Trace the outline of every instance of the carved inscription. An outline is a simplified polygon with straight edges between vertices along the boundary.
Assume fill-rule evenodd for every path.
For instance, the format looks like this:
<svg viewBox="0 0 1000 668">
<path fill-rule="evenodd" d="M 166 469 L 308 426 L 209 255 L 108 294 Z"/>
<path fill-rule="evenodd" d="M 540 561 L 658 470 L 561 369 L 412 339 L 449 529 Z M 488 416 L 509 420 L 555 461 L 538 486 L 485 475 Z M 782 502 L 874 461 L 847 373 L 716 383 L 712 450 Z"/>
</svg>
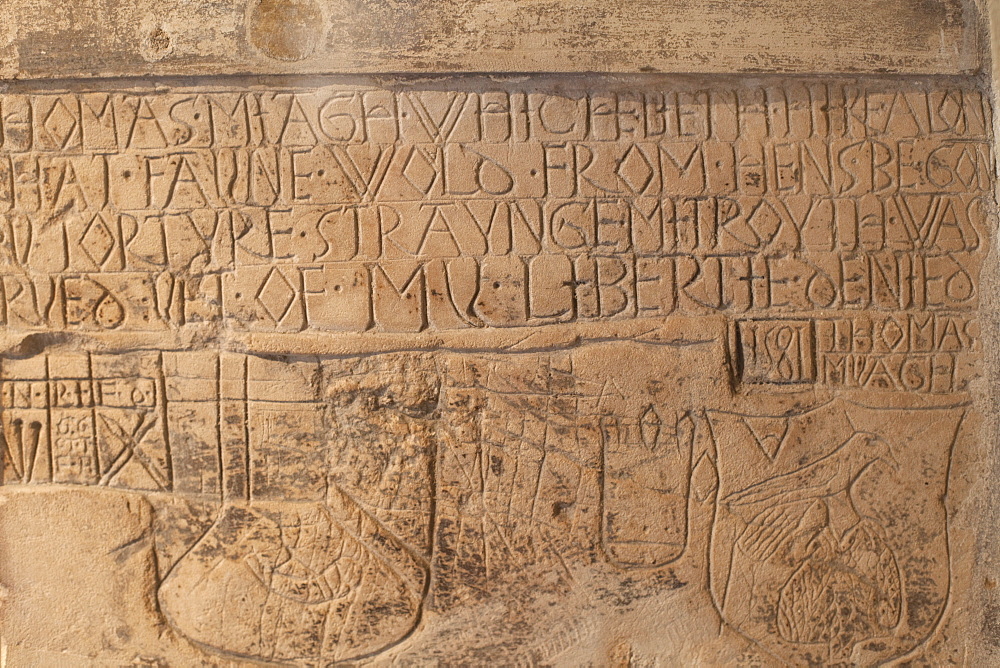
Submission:
<svg viewBox="0 0 1000 668">
<path fill-rule="evenodd" d="M 94 559 L 144 559 L 152 628 L 177 665 L 333 665 L 341 662 L 458 665 L 619 663 L 633 665 L 874 665 L 913 658 L 932 644 L 954 606 L 953 479 L 976 440 L 975 381 L 981 376 L 980 273 L 995 228 L 993 122 L 988 98 L 970 82 L 860 79 L 710 80 L 651 77 L 628 81 L 555 79 L 334 82 L 72 88 L 12 86 L 0 95 L 0 468 L 1 496 L 52 493 L 141 502 L 127 540 Z M 634 635 L 635 628 L 654 628 L 655 642 Z"/>
<path fill-rule="evenodd" d="M 0 224 L 4 269 L 0 318 L 9 327 L 83 330 L 156 331 L 210 320 L 248 331 L 419 331 L 719 313 L 737 315 L 870 311 L 944 313 L 974 309 L 978 299 L 976 253 L 985 245 L 993 163 L 989 104 L 975 89 L 805 82 L 778 86 L 551 91 L 502 87 L 476 91 L 326 87 L 288 90 L 6 94 L 0 100 Z"/>
</svg>

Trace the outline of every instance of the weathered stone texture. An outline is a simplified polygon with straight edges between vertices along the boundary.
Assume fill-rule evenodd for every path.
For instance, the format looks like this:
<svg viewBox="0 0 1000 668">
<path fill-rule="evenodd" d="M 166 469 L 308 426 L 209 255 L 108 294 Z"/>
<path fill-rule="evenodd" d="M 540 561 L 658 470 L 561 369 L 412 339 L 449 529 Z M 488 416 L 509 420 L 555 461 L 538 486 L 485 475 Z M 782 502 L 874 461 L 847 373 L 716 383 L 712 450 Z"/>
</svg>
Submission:
<svg viewBox="0 0 1000 668">
<path fill-rule="evenodd" d="M 862 20 L 840 10 L 799 20 L 804 36 L 830 26 L 851 37 L 842 51 L 766 49 L 770 23 L 749 24 L 705 71 L 783 70 L 786 75 L 567 75 L 637 63 L 633 45 L 606 52 L 603 38 L 681 30 L 621 7 L 592 41 L 568 49 L 545 28 L 523 29 L 524 6 L 493 32 L 450 5 L 359 5 L 349 26 L 326 3 L 262 1 L 237 11 L 225 3 L 197 7 L 213 17 L 202 27 L 135 15 L 114 34 L 60 15 L 32 34 L 23 13 L 11 21 L 12 73 L 30 77 L 145 74 L 135 51 L 159 73 L 331 71 L 367 70 L 453 71 L 428 78 L 350 76 L 10 81 L 0 98 L 0 665 L 791 665 L 984 665 L 999 640 L 991 610 L 989 430 L 996 169 L 992 96 L 978 76 L 977 13 L 955 1 L 919 10 L 892 2 Z M 692 41 L 649 53 L 650 68 L 683 69 L 712 43 L 711 18 L 691 16 Z M 75 64 L 51 49 L 73 29 L 101 37 Z M 855 47 L 883 20 L 900 26 L 861 57 Z M 414 19 L 389 49 L 376 41 L 403 11 Z M 491 77 L 454 71 L 547 69 L 565 73 Z M 520 58 L 515 68 L 487 48 L 487 37 Z M 548 20 L 565 33 L 583 6 Z M 481 52 L 459 64 L 436 53 Z M 783 26 L 810 2 L 788 5 Z"/>
<path fill-rule="evenodd" d="M 851 3 L 822 0 L 641 0 L 637 2 L 574 1 L 442 0 L 217 0 L 211 2 L 92 0 L 57 3 L 34 0 L 7 0 L 0 24 L 0 70 L 9 77 L 38 78 L 162 75 L 385 73 L 510 72 L 887 72 L 925 74 L 968 74 L 981 66 L 981 24 L 975 3 L 965 0 L 859 0 Z"/>
</svg>

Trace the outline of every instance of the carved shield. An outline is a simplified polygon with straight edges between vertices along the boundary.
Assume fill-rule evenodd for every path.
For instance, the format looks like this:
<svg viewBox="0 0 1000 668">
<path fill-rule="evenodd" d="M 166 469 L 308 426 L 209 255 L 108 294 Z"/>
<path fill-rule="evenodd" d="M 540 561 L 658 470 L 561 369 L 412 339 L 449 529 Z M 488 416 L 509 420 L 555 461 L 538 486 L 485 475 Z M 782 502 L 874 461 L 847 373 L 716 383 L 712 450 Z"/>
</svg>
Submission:
<svg viewBox="0 0 1000 668">
<path fill-rule="evenodd" d="M 431 490 L 429 458 L 435 449 L 428 418 L 437 402 L 438 383 L 433 368 L 416 356 L 386 356 L 376 359 L 278 366 L 274 362 L 223 358 L 218 368 L 227 386 L 230 396 L 219 400 L 224 429 L 236 437 L 222 440 L 227 462 L 247 462 L 249 477 L 231 466 L 223 471 L 225 479 L 250 482 L 238 495 L 228 491 L 241 485 L 226 485 L 227 499 L 217 520 L 165 578 L 159 592 L 161 608 L 181 634 L 225 654 L 268 661 L 322 664 L 360 658 L 397 643 L 417 625 L 427 591 Z M 278 397 L 273 383 L 257 385 L 258 377 L 282 378 Z"/>
<path fill-rule="evenodd" d="M 229 654 L 271 661 L 311 661 L 332 662 L 361 657 L 396 643 L 411 631 L 418 619 L 426 584 L 426 570 L 382 526 L 342 494 L 335 494 L 335 501 L 328 504 L 276 502 L 226 507 L 220 519 L 165 580 L 160 590 L 161 607 L 175 626 L 190 639 Z"/>
<path fill-rule="evenodd" d="M 799 666 L 809 663 L 868 665 L 904 656 L 929 638 L 941 620 L 950 595 L 948 512 L 945 503 L 951 455 L 964 412 L 962 406 L 927 409 L 875 409 L 837 400 L 816 409 L 789 416 L 752 415 L 717 411 L 708 412 L 717 452 L 720 483 L 710 547 L 710 589 L 715 606 L 725 623 L 777 658 Z"/>
</svg>

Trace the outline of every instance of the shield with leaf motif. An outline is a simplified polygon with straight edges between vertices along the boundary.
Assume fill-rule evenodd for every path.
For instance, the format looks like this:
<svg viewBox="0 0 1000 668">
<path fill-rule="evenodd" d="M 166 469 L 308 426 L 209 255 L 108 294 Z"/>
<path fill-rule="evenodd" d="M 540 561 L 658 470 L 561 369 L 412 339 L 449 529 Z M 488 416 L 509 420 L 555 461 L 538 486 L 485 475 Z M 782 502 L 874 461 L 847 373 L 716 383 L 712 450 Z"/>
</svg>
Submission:
<svg viewBox="0 0 1000 668">
<path fill-rule="evenodd" d="M 946 498 L 951 455 L 965 411 L 963 406 L 921 409 L 874 409 L 837 399 L 819 408 L 792 415 L 756 415 L 719 411 L 708 411 L 718 459 L 720 484 L 710 550 L 710 589 L 715 606 L 726 624 L 780 660 L 796 665 L 835 664 L 870 665 L 906 655 L 926 641 L 940 624 L 951 590 Z"/>
</svg>

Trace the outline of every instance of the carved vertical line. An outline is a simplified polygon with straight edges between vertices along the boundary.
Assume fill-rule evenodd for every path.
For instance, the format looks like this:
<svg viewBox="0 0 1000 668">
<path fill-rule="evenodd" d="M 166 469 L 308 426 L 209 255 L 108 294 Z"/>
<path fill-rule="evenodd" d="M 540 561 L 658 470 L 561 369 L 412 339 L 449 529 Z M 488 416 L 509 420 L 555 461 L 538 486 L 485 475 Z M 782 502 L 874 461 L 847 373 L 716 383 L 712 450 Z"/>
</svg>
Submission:
<svg viewBox="0 0 1000 668">
<path fill-rule="evenodd" d="M 51 379 L 51 357 L 46 354 L 45 369 L 46 417 L 45 440 L 48 452 L 47 461 L 51 461 L 53 449 L 52 434 L 53 430 L 52 417 L 52 405 L 55 398 L 55 394 Z M 30 458 L 25 457 L 25 482 L 31 482 L 38 453 L 38 448 L 42 440 L 40 432 L 35 438 L 35 446 Z M 96 458 L 96 438 L 94 444 L 94 455 Z M 95 458 L 95 467 L 97 463 Z"/>
<path fill-rule="evenodd" d="M 249 391 L 249 355 L 243 355 L 243 373 L 242 382 L 243 404 L 243 446 L 244 474 L 245 478 L 243 487 L 244 493 L 244 499 L 249 502 L 252 498 L 252 493 L 251 489 L 252 485 L 250 459 Z"/>
<path fill-rule="evenodd" d="M 170 431 L 168 419 L 168 412 L 166 384 L 164 366 L 164 357 L 162 351 L 157 355 L 157 392 L 159 396 L 158 409 L 164 441 L 164 453 L 166 469 L 167 491 L 173 491 L 175 486 L 173 462 L 170 441 Z"/>
<path fill-rule="evenodd" d="M 226 486 L 226 474 L 224 465 L 223 446 L 223 433 L 222 429 L 223 415 L 222 380 L 222 354 L 220 351 L 216 356 L 216 397 L 215 406 L 217 415 L 216 428 L 216 436 L 218 471 L 219 471 L 218 480 L 220 500 L 223 504 L 227 501 Z"/>
<path fill-rule="evenodd" d="M 98 442 L 97 417 L 96 411 L 97 403 L 96 387 L 97 383 L 94 377 L 93 367 L 92 352 L 87 352 L 87 381 L 90 385 L 91 438 L 93 439 L 96 470 L 96 477 L 99 482 L 102 478 L 104 473 L 102 466 Z M 53 453 L 53 449 L 50 442 L 49 452 L 51 460 Z M 50 465 L 53 477 L 54 477 L 54 468 Z M 49 428 L 50 435 L 52 431 L 52 426 L 50 423 Z"/>
<path fill-rule="evenodd" d="M 0 487 L 6 483 L 6 478 L 7 458 L 11 455 L 6 437 L 5 416 L 6 407 L 4 373 L 5 361 L 0 357 Z M 0 647 L 5 655 L 5 644 Z M 3 661 L 0 661 L 0 668 L 3 666 Z M 2 141 L 2 136 L 0 136 L 0 141 Z"/>
</svg>

